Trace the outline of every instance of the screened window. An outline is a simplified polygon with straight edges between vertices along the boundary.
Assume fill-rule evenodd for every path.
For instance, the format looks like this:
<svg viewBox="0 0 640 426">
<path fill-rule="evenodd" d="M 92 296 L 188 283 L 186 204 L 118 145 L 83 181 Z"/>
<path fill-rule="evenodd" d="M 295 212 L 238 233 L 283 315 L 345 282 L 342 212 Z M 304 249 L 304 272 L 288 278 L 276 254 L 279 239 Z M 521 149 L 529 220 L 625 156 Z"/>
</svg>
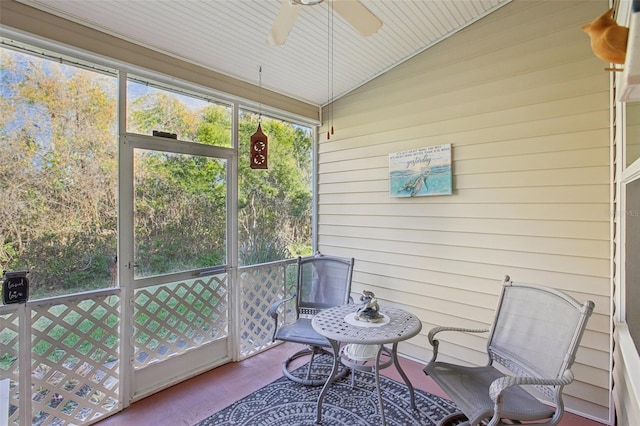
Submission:
<svg viewBox="0 0 640 426">
<path fill-rule="evenodd" d="M 250 265 L 312 254 L 312 153 L 313 141 L 310 128 L 263 116 L 244 109 L 240 114 L 239 133 L 239 204 L 238 209 L 239 231 L 239 265 Z M 268 169 L 250 169 L 250 138 L 256 131 L 259 122 L 264 133 L 268 138 Z"/>
<path fill-rule="evenodd" d="M 137 266 L 134 271 L 136 278 L 214 267 L 226 264 L 227 172 L 227 162 L 221 159 L 167 152 L 139 149 L 134 149 L 134 252 Z"/>
<path fill-rule="evenodd" d="M 30 270 L 30 298 L 36 298 L 115 286 L 115 269 L 117 233 L 117 167 L 116 84 L 115 71 L 98 72 L 87 67 L 56 60 L 2 48 L 0 52 L 0 139 L 0 186 L 3 192 L 0 207 L 0 267 L 5 270 Z"/>
<path fill-rule="evenodd" d="M 640 272 L 638 268 L 640 261 L 640 179 L 635 177 L 624 184 L 626 208 L 622 217 L 625 229 L 625 276 L 624 289 L 625 321 L 628 327 L 631 337 L 635 344 L 637 350 L 640 354 L 640 309 Z M 640 143 L 640 102 L 626 103 L 626 141 L 625 145 L 627 161 L 633 167 L 637 167 Z"/>
<path fill-rule="evenodd" d="M 135 79 L 129 79 L 127 85 L 127 132 L 149 135 L 161 135 L 181 140 L 226 147 L 231 147 L 231 136 L 232 110 L 230 106 L 208 100 L 203 97 L 162 86 L 157 83 Z"/>
<path fill-rule="evenodd" d="M 640 102 L 626 103 L 626 115 L 625 117 L 626 121 L 625 125 L 626 131 L 626 142 L 625 147 L 626 153 L 625 157 L 626 161 L 626 166 L 628 166 L 640 158 Z"/>
<path fill-rule="evenodd" d="M 640 263 L 640 180 L 636 180 L 626 185 L 627 208 L 625 213 L 626 231 L 626 247 L 625 278 L 626 284 L 625 303 L 626 321 L 632 338 L 635 344 L 636 349 L 640 349 L 640 309 L 637 308 L 640 306 L 640 271 L 638 267 Z"/>
<path fill-rule="evenodd" d="M 118 91 L 117 70 L 82 62 L 33 49 L 35 53 L 2 48 L 0 54 L 0 136 L 3 146 L 0 150 L 0 181 L 3 197 L 0 207 L 0 267 L 4 270 L 30 270 L 31 299 L 117 286 L 118 204 Z M 238 235 L 226 235 L 224 221 L 218 218 L 228 200 L 217 195 L 222 187 L 236 184 L 220 178 L 229 168 L 228 164 L 200 163 L 198 159 L 163 157 L 162 174 L 143 174 L 139 166 L 159 160 L 153 154 L 137 152 L 136 171 L 136 205 L 136 252 L 158 254 L 157 229 L 163 229 L 165 242 L 172 242 L 178 226 L 185 226 L 190 260 L 146 265 L 136 274 L 144 276 L 206 265 L 219 265 L 228 262 L 222 247 L 231 238 L 238 238 L 239 265 L 253 265 L 312 253 L 313 145 L 312 128 L 245 109 L 238 113 Z M 220 147 L 232 147 L 234 111 L 231 104 L 162 83 L 129 76 L 127 83 L 126 132 L 143 135 L 155 135 Z M 191 219 L 173 214 L 167 193 L 154 192 L 153 207 L 158 208 L 157 200 L 164 200 L 162 228 L 152 228 L 159 216 L 145 215 L 151 185 L 164 175 L 163 183 L 180 197 L 181 205 L 188 210 Z M 268 138 L 268 169 L 260 170 L 249 168 L 249 141 L 259 122 Z M 188 235 L 188 223 L 196 218 L 202 226 Z M 208 229 L 203 218 L 210 218 Z M 198 217 L 198 208 L 206 211 Z M 146 229 L 157 234 L 144 234 Z M 196 187 L 205 181 L 208 186 Z M 188 166 L 197 163 L 199 169 Z"/>
</svg>

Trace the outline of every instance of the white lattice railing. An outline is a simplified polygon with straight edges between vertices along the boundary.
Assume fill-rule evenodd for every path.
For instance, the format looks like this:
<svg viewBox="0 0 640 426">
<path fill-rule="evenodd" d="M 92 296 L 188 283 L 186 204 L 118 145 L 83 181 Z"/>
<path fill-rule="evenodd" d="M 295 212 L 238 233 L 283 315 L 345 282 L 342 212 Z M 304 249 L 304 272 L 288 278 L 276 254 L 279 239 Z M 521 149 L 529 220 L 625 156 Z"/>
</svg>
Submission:
<svg viewBox="0 0 640 426">
<path fill-rule="evenodd" d="M 120 335 L 120 289 L 110 289 L 29 302 L 25 304 L 0 306 L 0 378 L 10 378 L 9 425 L 90 425 L 106 415 L 122 409 L 120 375 L 133 368 L 142 368 L 150 363 L 157 363 L 195 347 L 229 335 L 231 328 L 228 318 L 230 288 L 227 273 L 185 281 L 136 289 L 133 299 L 134 365 L 121 365 L 121 343 L 132 341 Z M 237 275 L 239 300 L 238 322 L 237 326 L 240 358 L 246 358 L 272 346 L 273 322 L 267 312 L 272 303 L 294 292 L 296 279 L 295 260 L 290 260 L 240 268 Z M 282 313 L 287 316 L 289 308 L 283 307 Z M 0 425 L 3 418 L 0 412 Z"/>
<path fill-rule="evenodd" d="M 19 418 L 18 408 L 19 404 L 18 398 L 19 368 L 20 364 L 19 360 L 20 348 L 21 345 L 20 338 L 21 317 L 25 316 L 23 306 L 6 306 L 1 312 L 0 317 L 0 370 L 3 378 L 10 378 L 10 387 L 9 408 L 8 417 L 12 423 L 17 422 Z M 4 416 L 4 413 L 0 413 L 0 416 Z"/>
<path fill-rule="evenodd" d="M 111 289 L 106 291 L 85 293 L 71 297 L 61 297 L 30 302 L 17 307 L 9 306 L 0 308 L 0 354 L 3 377 L 10 377 L 10 396 L 9 423 L 17 425 L 78 425 L 87 423 L 119 407 L 119 327 L 120 323 L 118 290 Z M 20 338 L 23 333 L 28 334 L 30 339 Z M 31 398 L 18 398 L 24 394 Z"/>
<path fill-rule="evenodd" d="M 89 294 L 87 298 L 49 304 L 43 303 L 32 311 L 31 325 L 32 335 L 32 410 L 34 414 L 32 424 L 70 424 L 100 417 L 118 406 L 119 394 L 118 379 L 119 365 L 119 298 L 115 296 L 93 295 Z"/>
<path fill-rule="evenodd" d="M 218 339 L 227 337 L 229 333 L 228 314 L 229 297 L 228 274 L 217 275 L 174 283 L 146 287 L 135 290 L 134 301 L 134 317 L 132 323 L 134 327 L 134 368 L 138 369 L 150 364 L 155 363 Z"/>
<path fill-rule="evenodd" d="M 239 326 L 240 358 L 243 359 L 260 352 L 273 345 L 272 338 L 274 330 L 273 319 L 268 316 L 268 311 L 272 304 L 295 291 L 296 275 L 295 260 L 287 260 L 240 268 L 238 272 L 238 279 L 240 287 L 240 321 Z M 283 311 L 285 319 L 291 310 L 283 306 Z M 290 315 L 292 321 L 296 319 Z"/>
</svg>

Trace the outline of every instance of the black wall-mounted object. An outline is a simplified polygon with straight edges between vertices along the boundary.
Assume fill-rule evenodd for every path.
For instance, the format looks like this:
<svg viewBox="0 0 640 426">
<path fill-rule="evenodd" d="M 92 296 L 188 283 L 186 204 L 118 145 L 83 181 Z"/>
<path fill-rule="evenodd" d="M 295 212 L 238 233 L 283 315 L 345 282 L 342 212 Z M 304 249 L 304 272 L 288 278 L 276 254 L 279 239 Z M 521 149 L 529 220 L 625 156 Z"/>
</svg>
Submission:
<svg viewBox="0 0 640 426">
<path fill-rule="evenodd" d="M 2 295 L 4 304 L 9 304 L 24 303 L 28 300 L 29 294 L 29 281 L 27 277 L 28 271 L 3 271 Z"/>
<path fill-rule="evenodd" d="M 153 136 L 166 138 L 173 139 L 177 139 L 177 134 L 175 133 L 166 132 L 154 130 L 152 131 Z"/>
</svg>

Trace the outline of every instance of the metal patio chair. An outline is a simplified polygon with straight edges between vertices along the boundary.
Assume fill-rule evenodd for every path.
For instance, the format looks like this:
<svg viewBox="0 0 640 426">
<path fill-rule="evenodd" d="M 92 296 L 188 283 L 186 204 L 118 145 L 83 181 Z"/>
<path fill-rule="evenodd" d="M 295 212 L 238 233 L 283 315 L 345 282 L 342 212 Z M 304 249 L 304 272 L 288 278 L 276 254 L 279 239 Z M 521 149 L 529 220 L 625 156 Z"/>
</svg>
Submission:
<svg viewBox="0 0 640 426">
<path fill-rule="evenodd" d="M 506 275 L 492 328 L 481 330 L 447 327 L 436 327 L 429 332 L 428 338 L 433 348 L 433 357 L 424 370 L 446 393 L 456 405 L 460 411 L 442 419 L 439 425 L 445 425 L 455 420 L 466 426 L 518 424 L 523 421 L 543 421 L 532 424 L 557 425 L 564 413 L 563 388 L 574 380 L 571 368 L 589 317 L 593 313 L 594 303 L 588 300 L 583 305 L 571 297 L 557 290 L 541 286 L 512 283 Z M 444 331 L 479 332 L 490 332 L 487 346 L 488 362 L 486 366 L 472 367 L 437 361 L 439 341 L 435 339 L 436 334 Z M 532 387 L 541 392 L 556 408 L 546 404 L 529 392 Z"/>
<path fill-rule="evenodd" d="M 315 369 L 314 359 L 318 356 L 324 354 L 330 355 L 333 360 L 333 353 L 329 350 L 330 346 L 329 342 L 312 328 L 311 321 L 314 315 L 321 310 L 346 304 L 352 300 L 350 296 L 354 258 L 346 259 L 318 254 L 313 256 L 303 258 L 299 257 L 297 261 L 297 281 L 296 294 L 286 299 L 274 303 L 269 310 L 269 315 L 275 320 L 275 327 L 273 341 L 278 340 L 303 344 L 308 346 L 293 354 L 283 362 L 282 367 L 285 376 L 298 383 L 315 386 L 324 384 L 328 376 L 329 371 L 324 374 L 319 374 Z M 297 316 L 294 323 L 279 324 L 279 315 L 283 313 L 283 304 L 295 300 L 295 306 L 293 310 Z M 296 375 L 289 365 L 292 361 L 303 356 L 309 356 L 310 360 L 306 369 L 299 370 Z M 339 377 L 347 374 L 346 369 L 341 372 Z"/>
</svg>

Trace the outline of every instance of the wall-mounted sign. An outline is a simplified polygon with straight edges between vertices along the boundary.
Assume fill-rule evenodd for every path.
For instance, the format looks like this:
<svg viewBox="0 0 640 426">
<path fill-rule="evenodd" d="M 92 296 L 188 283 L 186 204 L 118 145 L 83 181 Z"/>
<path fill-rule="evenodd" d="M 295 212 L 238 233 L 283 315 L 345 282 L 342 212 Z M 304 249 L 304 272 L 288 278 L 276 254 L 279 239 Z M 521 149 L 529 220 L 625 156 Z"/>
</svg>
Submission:
<svg viewBox="0 0 640 426">
<path fill-rule="evenodd" d="M 27 277 L 28 271 L 4 271 L 2 289 L 3 303 L 6 304 L 24 303 L 28 300 L 29 292 L 29 281 Z"/>
<path fill-rule="evenodd" d="M 451 150 L 451 143 L 442 145 L 425 147 L 389 154 L 390 192 L 391 197 L 408 197 L 442 195 L 452 195 Z"/>
</svg>

